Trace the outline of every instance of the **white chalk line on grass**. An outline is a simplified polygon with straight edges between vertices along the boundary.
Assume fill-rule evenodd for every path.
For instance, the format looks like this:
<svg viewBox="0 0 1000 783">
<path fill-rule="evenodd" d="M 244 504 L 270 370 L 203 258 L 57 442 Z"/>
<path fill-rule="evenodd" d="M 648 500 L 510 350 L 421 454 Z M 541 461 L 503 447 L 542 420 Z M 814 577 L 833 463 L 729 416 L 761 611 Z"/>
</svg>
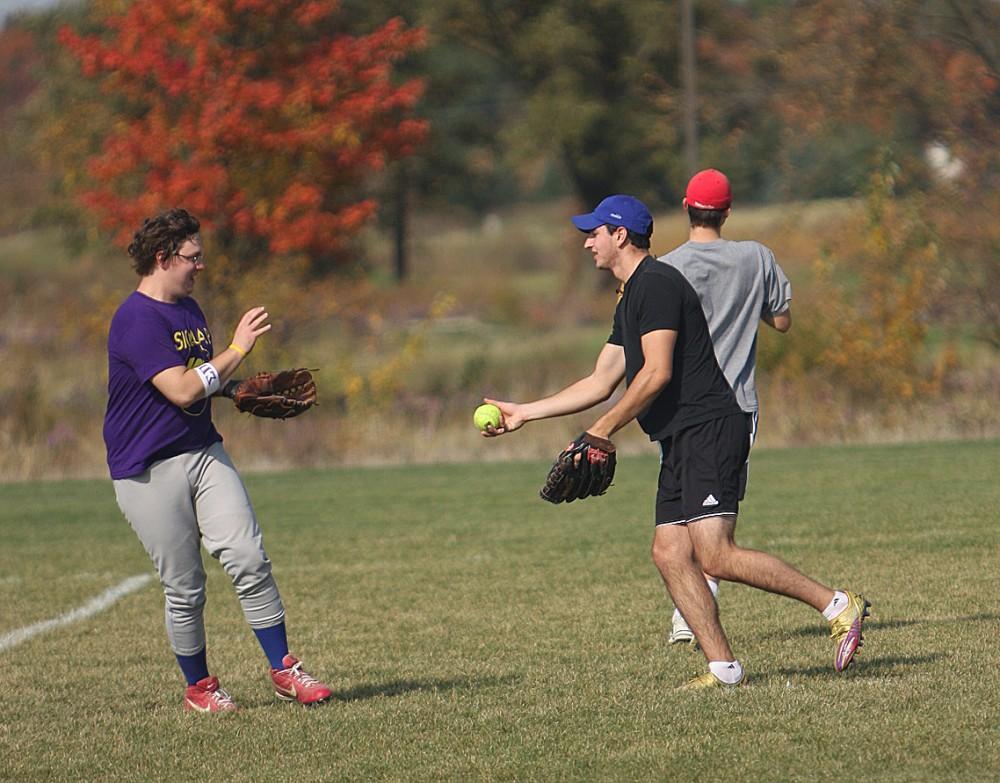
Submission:
<svg viewBox="0 0 1000 783">
<path fill-rule="evenodd" d="M 110 588 L 81 606 L 64 613 L 54 618 L 46 620 L 18 629 L 0 635 L 0 652 L 7 650 L 41 633 L 91 617 L 104 611 L 121 598 L 139 589 L 153 579 L 152 574 L 146 573 L 133 576 Z"/>
</svg>

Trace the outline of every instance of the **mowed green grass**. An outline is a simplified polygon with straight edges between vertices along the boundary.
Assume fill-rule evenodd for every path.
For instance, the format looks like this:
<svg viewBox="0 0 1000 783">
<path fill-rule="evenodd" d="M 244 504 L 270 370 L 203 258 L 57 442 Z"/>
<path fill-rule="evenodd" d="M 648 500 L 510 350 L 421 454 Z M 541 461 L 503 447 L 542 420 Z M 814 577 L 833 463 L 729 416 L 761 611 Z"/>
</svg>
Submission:
<svg viewBox="0 0 1000 783">
<path fill-rule="evenodd" d="M 1000 442 L 761 451 L 753 457 L 750 492 L 737 533 L 743 544 L 776 553 L 827 584 L 863 591 L 875 604 L 859 663 L 844 676 L 832 672 L 832 647 L 820 616 L 794 601 L 725 583 L 721 591 L 722 616 L 753 685 L 738 692 L 678 693 L 674 687 L 705 667 L 699 654 L 665 645 L 669 605 L 649 557 L 655 457 L 623 459 L 615 487 L 604 497 L 555 508 L 536 498 L 546 464 L 530 463 L 329 470 L 247 478 L 286 605 L 293 650 L 336 690 L 332 703 L 312 710 L 277 702 L 268 687 L 266 665 L 219 564 L 209 561 L 209 665 L 243 707 L 239 714 L 219 717 L 183 714 L 181 680 L 164 638 L 161 591 L 153 582 L 94 618 L 59 628 L 0 653 L 0 778 L 20 781 L 139 780 L 713 780 L 746 781 L 880 780 L 995 780 L 1000 770 L 998 547 Z M 151 565 L 115 505 L 109 481 L 0 485 L 0 634 L 64 613 Z"/>
</svg>

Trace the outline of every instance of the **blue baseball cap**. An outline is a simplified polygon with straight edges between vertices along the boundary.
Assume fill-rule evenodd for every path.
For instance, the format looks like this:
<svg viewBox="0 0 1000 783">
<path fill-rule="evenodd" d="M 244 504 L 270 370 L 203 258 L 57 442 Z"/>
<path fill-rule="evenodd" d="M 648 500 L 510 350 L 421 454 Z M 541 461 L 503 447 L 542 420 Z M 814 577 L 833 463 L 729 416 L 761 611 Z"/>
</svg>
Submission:
<svg viewBox="0 0 1000 783">
<path fill-rule="evenodd" d="M 651 236 L 653 228 L 653 219 L 648 209 L 640 200 L 628 195 L 613 195 L 603 199 L 591 213 L 572 217 L 573 224 L 581 231 L 588 232 L 604 225 L 622 226 L 631 231 L 644 236 Z"/>
</svg>

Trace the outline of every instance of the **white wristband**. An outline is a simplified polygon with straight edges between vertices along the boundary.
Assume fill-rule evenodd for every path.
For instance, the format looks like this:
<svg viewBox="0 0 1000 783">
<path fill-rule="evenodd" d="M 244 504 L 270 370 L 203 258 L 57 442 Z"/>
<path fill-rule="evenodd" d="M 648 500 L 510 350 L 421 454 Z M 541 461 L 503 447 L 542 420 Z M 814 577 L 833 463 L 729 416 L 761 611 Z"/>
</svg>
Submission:
<svg viewBox="0 0 1000 783">
<path fill-rule="evenodd" d="M 221 378 L 218 372 L 214 366 L 210 363 L 206 362 L 194 368 L 205 389 L 205 397 L 213 395 L 220 387 Z"/>
</svg>

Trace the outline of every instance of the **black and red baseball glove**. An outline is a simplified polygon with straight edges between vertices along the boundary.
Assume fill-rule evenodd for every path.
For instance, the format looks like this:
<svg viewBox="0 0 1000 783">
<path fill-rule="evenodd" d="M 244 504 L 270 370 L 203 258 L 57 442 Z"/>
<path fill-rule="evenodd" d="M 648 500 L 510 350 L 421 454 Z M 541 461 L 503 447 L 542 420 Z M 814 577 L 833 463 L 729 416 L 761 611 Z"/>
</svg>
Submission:
<svg viewBox="0 0 1000 783">
<path fill-rule="evenodd" d="M 557 504 L 604 494 L 613 482 L 616 465 L 615 445 L 609 440 L 584 432 L 561 452 L 553 465 L 539 494 L 546 501 Z"/>
</svg>

